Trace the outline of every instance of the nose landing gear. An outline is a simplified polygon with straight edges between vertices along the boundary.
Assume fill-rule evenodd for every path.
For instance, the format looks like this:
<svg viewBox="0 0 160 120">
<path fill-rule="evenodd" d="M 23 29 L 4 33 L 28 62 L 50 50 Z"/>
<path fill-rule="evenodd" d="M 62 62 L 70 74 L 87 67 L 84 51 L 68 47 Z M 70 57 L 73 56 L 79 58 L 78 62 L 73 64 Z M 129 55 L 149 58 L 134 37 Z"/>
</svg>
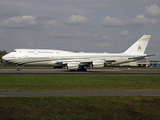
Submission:
<svg viewBox="0 0 160 120">
<path fill-rule="evenodd" d="M 17 63 L 16 67 L 17 65 L 17 71 L 20 71 L 21 70 L 19 65 Z"/>
</svg>

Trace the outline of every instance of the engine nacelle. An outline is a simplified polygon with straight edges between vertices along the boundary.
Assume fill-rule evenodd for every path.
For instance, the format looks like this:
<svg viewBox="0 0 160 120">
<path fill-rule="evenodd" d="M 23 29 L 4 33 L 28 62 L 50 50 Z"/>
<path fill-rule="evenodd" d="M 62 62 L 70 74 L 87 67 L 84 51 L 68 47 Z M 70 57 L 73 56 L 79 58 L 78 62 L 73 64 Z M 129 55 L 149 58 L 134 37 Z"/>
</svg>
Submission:
<svg viewBox="0 0 160 120">
<path fill-rule="evenodd" d="M 67 64 L 67 69 L 70 70 L 77 70 L 79 67 L 79 62 L 70 62 L 68 63 Z"/>
<path fill-rule="evenodd" d="M 104 67 L 104 61 L 102 60 L 94 60 L 96 61 L 92 61 L 92 67 L 97 68 Z"/>
</svg>

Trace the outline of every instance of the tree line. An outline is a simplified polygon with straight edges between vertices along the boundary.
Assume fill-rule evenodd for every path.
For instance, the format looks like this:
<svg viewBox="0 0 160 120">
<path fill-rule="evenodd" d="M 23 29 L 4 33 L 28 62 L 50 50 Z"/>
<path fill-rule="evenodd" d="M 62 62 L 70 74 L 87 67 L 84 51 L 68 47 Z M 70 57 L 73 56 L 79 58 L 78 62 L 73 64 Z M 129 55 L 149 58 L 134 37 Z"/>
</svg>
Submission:
<svg viewBox="0 0 160 120">
<path fill-rule="evenodd" d="M 2 51 L 0 51 L 0 61 L 1 61 L 3 56 L 8 53 L 4 50 Z"/>
</svg>

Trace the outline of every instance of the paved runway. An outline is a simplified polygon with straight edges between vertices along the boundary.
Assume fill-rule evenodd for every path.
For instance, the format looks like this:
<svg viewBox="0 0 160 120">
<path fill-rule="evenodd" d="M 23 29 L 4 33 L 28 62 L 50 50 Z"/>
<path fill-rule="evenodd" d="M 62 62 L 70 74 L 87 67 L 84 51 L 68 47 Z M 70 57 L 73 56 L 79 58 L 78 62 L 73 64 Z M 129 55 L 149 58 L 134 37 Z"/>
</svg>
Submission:
<svg viewBox="0 0 160 120">
<path fill-rule="evenodd" d="M 0 69 L 0 74 L 160 74 L 160 69 L 89 69 L 85 72 L 81 71 L 69 71 L 65 69 L 21 69 L 21 71 L 17 71 L 16 69 Z"/>
<path fill-rule="evenodd" d="M 127 96 L 133 96 L 137 95 L 144 96 L 160 96 L 160 91 L 32 91 L 30 92 L 0 92 L 0 97 L 14 97 L 21 96 L 25 97 L 30 96 L 122 96 L 120 95 Z"/>
</svg>

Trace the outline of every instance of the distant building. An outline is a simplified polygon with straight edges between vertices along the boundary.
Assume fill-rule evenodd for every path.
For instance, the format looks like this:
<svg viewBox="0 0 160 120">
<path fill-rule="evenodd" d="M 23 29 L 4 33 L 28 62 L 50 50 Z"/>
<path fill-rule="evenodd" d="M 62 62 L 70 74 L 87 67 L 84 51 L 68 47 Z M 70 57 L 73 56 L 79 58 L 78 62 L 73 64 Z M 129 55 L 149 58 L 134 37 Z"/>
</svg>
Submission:
<svg viewBox="0 0 160 120">
<path fill-rule="evenodd" d="M 145 67 L 143 66 L 148 67 L 150 66 L 150 58 L 148 57 L 145 58 L 147 59 L 139 60 L 138 62 L 138 66 L 142 66 Z"/>
<path fill-rule="evenodd" d="M 150 65 L 150 67 L 160 67 L 160 62 L 156 62 L 155 60 L 155 62 L 151 62 Z"/>
</svg>

